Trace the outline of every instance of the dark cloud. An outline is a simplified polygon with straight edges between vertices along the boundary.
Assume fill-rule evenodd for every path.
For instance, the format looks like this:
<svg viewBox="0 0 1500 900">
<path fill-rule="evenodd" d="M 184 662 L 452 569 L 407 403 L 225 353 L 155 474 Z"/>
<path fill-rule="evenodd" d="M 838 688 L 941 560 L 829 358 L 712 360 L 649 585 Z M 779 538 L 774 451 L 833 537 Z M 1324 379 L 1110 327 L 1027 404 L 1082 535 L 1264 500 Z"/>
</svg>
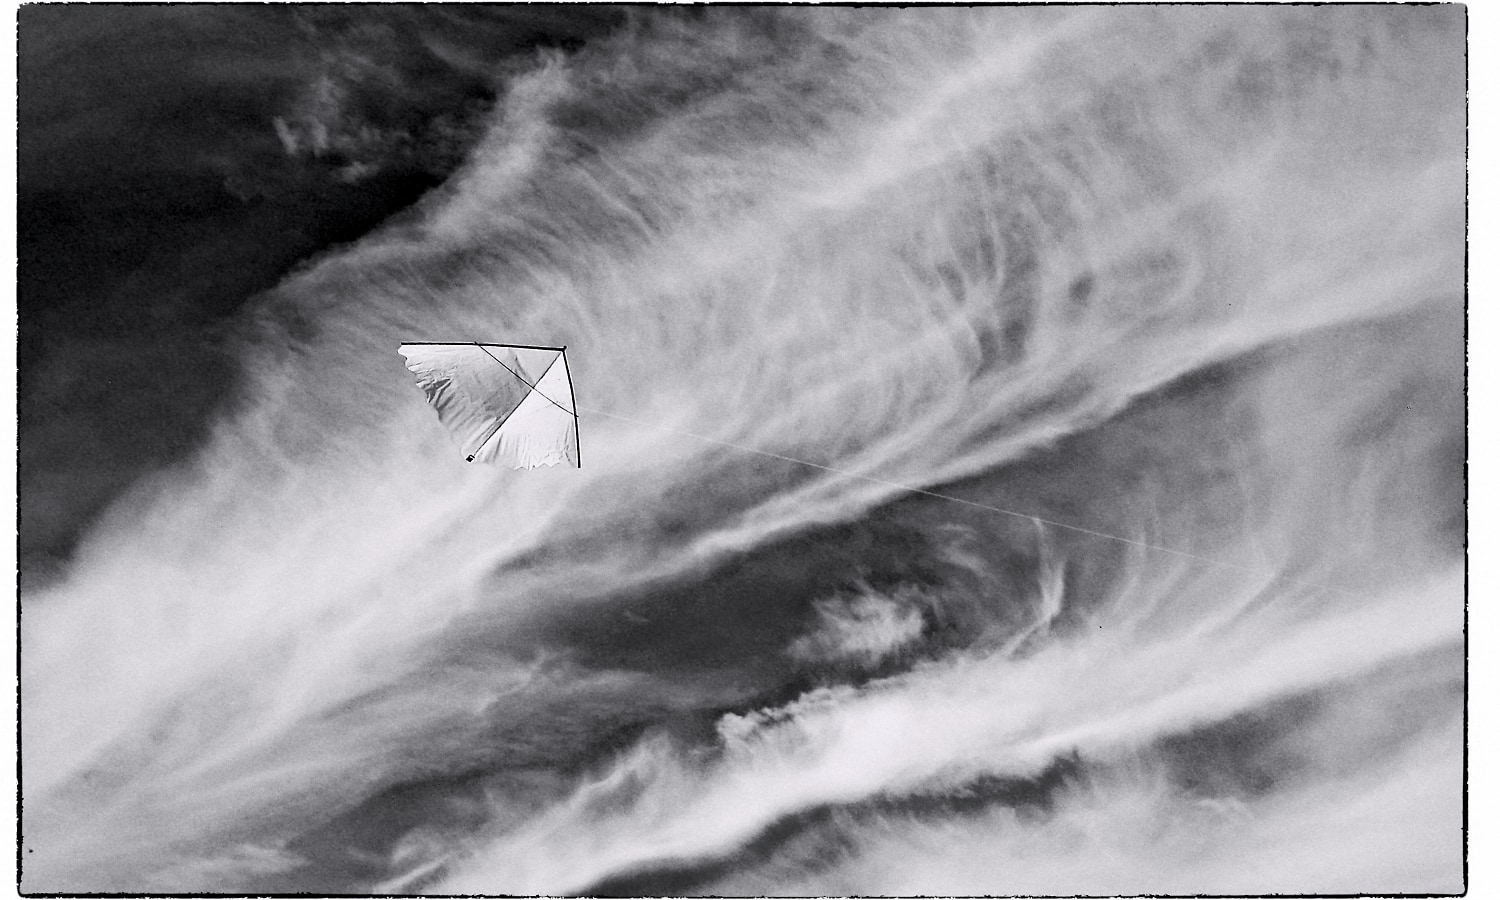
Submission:
<svg viewBox="0 0 1500 900">
<path fill-rule="evenodd" d="M 248 299 L 275 284 L 294 264 L 321 249 L 356 238 L 442 181 L 475 142 L 509 60 L 544 46 L 576 46 L 611 27 L 619 15 L 606 7 L 569 10 L 392 7 L 31 5 L 19 10 L 18 196 L 21 556 L 30 573 L 40 575 L 69 550 L 80 526 L 138 475 L 180 458 L 203 438 L 207 422 L 235 389 L 237 365 L 224 345 L 227 324 Z"/>
</svg>

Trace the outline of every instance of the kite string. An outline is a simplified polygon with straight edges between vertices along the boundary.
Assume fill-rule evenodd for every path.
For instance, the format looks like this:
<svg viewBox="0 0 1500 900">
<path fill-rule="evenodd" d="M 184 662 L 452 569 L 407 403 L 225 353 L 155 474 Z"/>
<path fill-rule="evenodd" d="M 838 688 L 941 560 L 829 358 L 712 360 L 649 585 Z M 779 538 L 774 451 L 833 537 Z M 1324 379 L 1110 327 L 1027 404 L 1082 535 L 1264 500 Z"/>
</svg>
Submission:
<svg viewBox="0 0 1500 900">
<path fill-rule="evenodd" d="M 768 457 L 798 464 L 913 493 L 953 502 L 1062 529 L 1190 559 L 1220 567 L 1258 574 L 1264 574 L 1261 570 L 1234 564 L 1188 552 L 1043 518 L 1035 515 L 1002 508 L 959 497 L 878 478 L 845 469 L 821 464 L 640 420 L 601 410 L 579 406 L 579 411 L 607 417 L 631 423 L 643 427 L 672 433 Z"/>
<path fill-rule="evenodd" d="M 576 406 L 572 411 L 553 400 L 508 366 L 481 344 L 476 345 L 524 384 L 563 411 L 577 418 L 579 411 L 611 418 L 643 427 L 675 434 L 821 470 L 912 493 L 961 504 L 1074 532 L 1193 560 L 1217 567 L 1255 574 L 1267 574 L 1261 570 L 1196 554 L 1044 518 L 930 490 L 883 479 L 836 467 L 821 464 L 640 420 L 594 408 Z M 1298 579 L 1287 580 L 1318 587 Z"/>
</svg>

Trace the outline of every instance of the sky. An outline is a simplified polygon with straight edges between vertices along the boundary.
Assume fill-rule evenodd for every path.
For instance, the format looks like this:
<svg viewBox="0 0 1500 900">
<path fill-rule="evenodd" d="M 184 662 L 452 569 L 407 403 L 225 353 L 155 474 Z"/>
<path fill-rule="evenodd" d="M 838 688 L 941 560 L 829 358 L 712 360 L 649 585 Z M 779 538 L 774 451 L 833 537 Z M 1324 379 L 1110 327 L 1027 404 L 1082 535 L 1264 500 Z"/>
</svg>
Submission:
<svg viewBox="0 0 1500 900">
<path fill-rule="evenodd" d="M 1462 791 L 1464 110 L 1461 10 L 1433 8 L 722 11 L 541 16 L 422 9 L 33 7 L 21 15 L 19 106 L 19 455 L 25 886 L 43 890 L 288 890 L 811 894 L 1455 890 Z M 400 340 L 469 338 L 570 345 L 588 469 L 526 472 L 466 466 L 393 352 Z"/>
</svg>

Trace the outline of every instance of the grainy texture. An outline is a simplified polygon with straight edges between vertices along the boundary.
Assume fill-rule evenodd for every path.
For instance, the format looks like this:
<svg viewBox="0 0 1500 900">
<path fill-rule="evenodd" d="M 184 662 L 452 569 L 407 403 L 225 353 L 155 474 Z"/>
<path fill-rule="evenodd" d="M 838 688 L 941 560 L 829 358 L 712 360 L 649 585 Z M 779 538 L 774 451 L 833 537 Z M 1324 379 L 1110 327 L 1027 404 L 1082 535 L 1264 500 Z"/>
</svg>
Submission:
<svg viewBox="0 0 1500 900">
<path fill-rule="evenodd" d="M 33 561 L 23 598 L 24 878 L 27 890 L 733 894 L 1450 892 L 1462 889 L 1464 21 L 1461 7 L 1337 6 L 642 10 L 599 13 L 558 48 L 533 54 L 503 20 L 450 8 L 29 8 L 21 13 L 22 545 Z M 582 426 L 583 467 L 512 471 L 464 464 L 395 351 L 406 340 L 473 340 L 567 347 Z M 179 115 L 206 91 L 210 118 Z"/>
</svg>

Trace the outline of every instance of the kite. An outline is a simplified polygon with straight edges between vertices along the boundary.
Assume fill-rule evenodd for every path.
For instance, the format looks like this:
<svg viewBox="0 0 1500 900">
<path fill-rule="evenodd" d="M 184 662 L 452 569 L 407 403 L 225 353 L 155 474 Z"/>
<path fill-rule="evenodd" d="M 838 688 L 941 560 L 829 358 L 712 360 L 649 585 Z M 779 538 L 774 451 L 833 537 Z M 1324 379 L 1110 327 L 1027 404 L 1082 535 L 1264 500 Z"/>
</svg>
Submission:
<svg viewBox="0 0 1500 900">
<path fill-rule="evenodd" d="M 407 342 L 398 348 L 426 397 L 470 462 L 503 463 L 520 470 L 567 463 L 581 468 L 576 407 L 564 348 L 470 342 Z"/>
</svg>

